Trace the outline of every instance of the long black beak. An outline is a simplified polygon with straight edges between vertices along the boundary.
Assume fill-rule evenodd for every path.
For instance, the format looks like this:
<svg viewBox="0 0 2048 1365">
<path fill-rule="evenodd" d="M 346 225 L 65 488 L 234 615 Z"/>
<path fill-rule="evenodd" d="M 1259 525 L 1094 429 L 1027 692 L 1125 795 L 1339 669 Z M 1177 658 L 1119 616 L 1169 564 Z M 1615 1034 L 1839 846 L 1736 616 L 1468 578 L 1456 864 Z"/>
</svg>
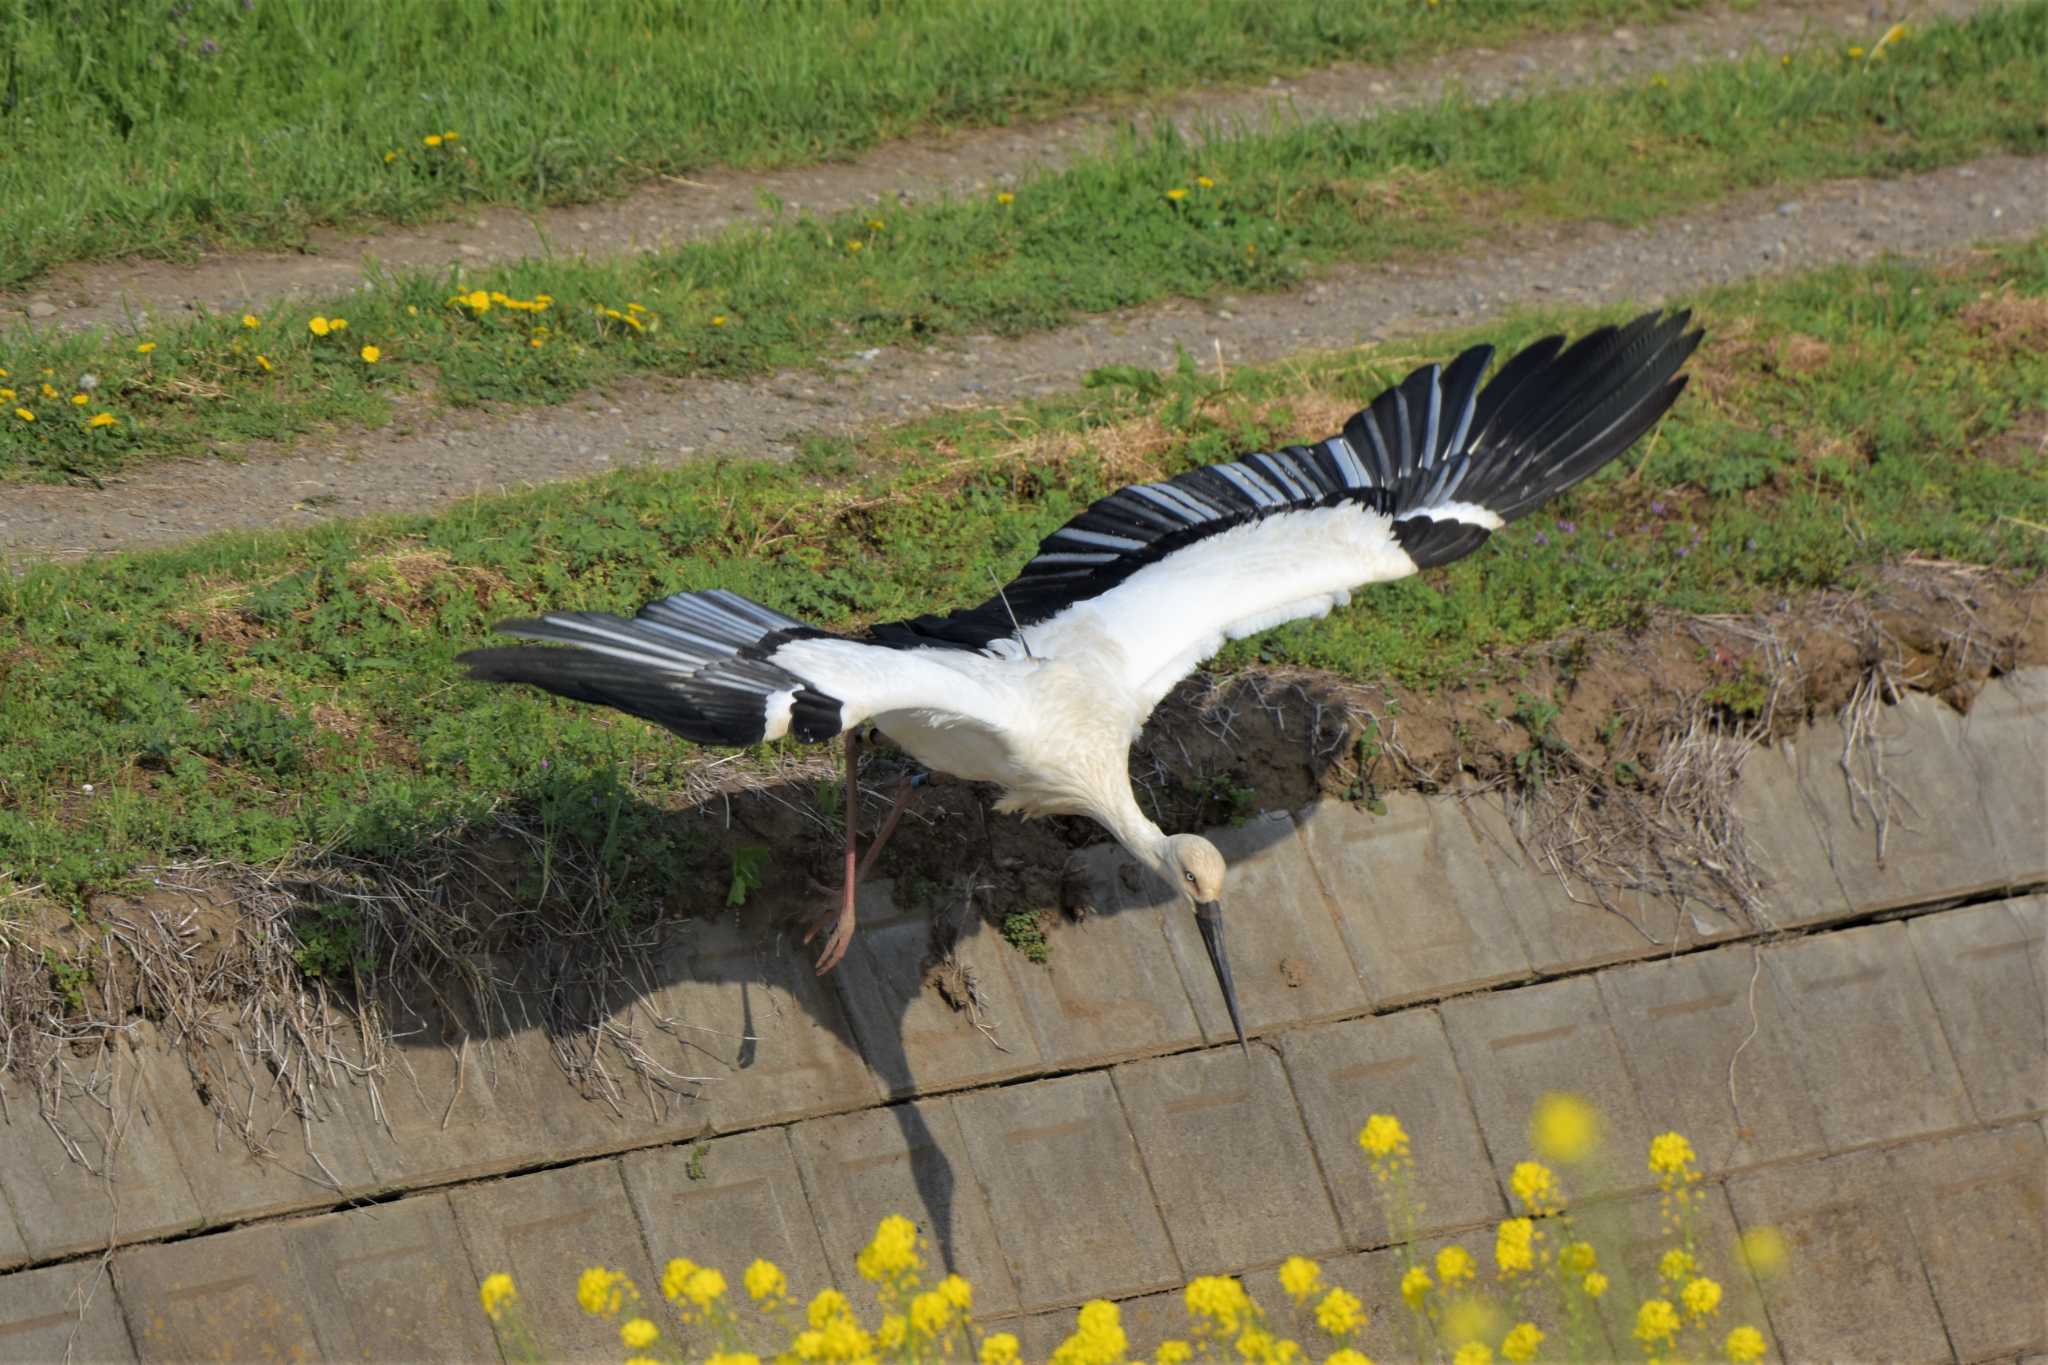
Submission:
<svg viewBox="0 0 2048 1365">
<path fill-rule="evenodd" d="M 1214 901 L 1197 904 L 1195 916 L 1220 987 L 1238 1041 L 1248 1056 L 1248 1046 L 1223 938 L 1220 904 Z"/>
</svg>

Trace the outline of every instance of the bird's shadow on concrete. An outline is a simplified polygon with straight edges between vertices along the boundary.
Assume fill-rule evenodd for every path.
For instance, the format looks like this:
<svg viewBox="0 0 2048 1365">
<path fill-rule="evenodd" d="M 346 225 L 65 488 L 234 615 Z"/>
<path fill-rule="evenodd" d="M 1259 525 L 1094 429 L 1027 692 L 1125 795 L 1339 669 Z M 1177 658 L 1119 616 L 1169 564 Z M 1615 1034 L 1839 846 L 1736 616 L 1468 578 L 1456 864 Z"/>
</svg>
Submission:
<svg viewBox="0 0 2048 1365">
<path fill-rule="evenodd" d="M 655 808 L 633 796 L 620 814 L 628 828 L 675 827 L 690 855 L 677 875 L 714 880 L 748 862 L 758 882 L 737 906 L 606 928 L 585 913 L 551 931 L 527 932 L 520 952 L 493 956 L 484 987 L 415 984 L 385 1001 L 386 1017 L 405 1020 L 402 1047 L 444 1050 L 463 1041 L 526 1043 L 544 1039 L 560 1070 L 616 1147 L 644 1146 L 704 1126 L 706 1136 L 888 1104 L 941 1263 L 959 1266 L 958 1175 L 914 1094 L 959 1083 L 920 1075 L 920 1052 L 904 1036 L 907 1017 L 919 1005 L 929 1045 L 930 992 L 947 1000 L 963 1046 L 995 1048 L 1001 1040 L 980 1031 L 967 987 L 946 972 L 956 949 L 1016 953 L 990 922 L 1020 910 L 1040 916 L 1114 914 L 1180 900 L 1127 857 L 1088 852 L 1108 839 L 1087 820 L 1027 821 L 990 812 L 993 790 L 942 781 L 925 790 L 906 816 L 873 875 L 892 884 L 884 943 L 865 913 L 862 941 L 834 973 L 814 975 L 815 944 L 802 943 L 804 920 L 830 903 L 841 838 L 821 811 L 816 778 L 752 786 L 680 808 Z M 1240 822 L 1229 841 L 1240 859 L 1292 829 L 1286 822 L 1243 821 L 1258 808 L 1295 809 L 1317 790 L 1339 749 L 1309 723 L 1324 707 L 1277 708 L 1266 694 L 1222 727 L 1192 725 L 1169 704 L 1148 733 L 1169 731 L 1133 757 L 1161 825 L 1171 831 Z M 885 749 L 868 751 L 859 816 L 863 845 L 879 823 L 904 760 Z M 535 868 L 507 867 L 500 847 L 494 886 L 530 886 Z M 622 800 L 609 776 L 589 774 L 589 805 Z M 828 1248 L 828 1260 L 843 1266 L 854 1248 Z M 806 1183 L 832 1178 L 825 1170 L 805 1170 Z M 1003 1026 L 1029 1031 L 1030 1020 L 1015 1017 Z M 1214 715 L 1215 695 L 1201 698 L 1204 714 Z M 1120 884 L 1103 894 L 1104 872 Z M 1043 970 L 1018 958 L 1017 971 Z"/>
</svg>

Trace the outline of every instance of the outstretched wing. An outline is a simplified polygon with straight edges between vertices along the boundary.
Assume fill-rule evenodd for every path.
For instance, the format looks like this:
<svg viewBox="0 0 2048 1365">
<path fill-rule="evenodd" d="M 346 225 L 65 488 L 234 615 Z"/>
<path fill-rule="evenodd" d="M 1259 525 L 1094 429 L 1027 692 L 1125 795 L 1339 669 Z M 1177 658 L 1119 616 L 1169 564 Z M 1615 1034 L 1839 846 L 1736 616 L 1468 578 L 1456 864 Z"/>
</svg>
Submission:
<svg viewBox="0 0 2048 1365">
<path fill-rule="evenodd" d="M 1481 390 L 1492 347 L 1473 347 L 1448 364 L 1420 368 L 1350 419 L 1342 432 L 1313 446 L 1294 446 L 1120 490 L 1098 501 L 1043 541 L 1038 553 L 1000 595 L 970 610 L 879 627 L 872 638 L 897 645 L 937 644 L 1004 655 L 1024 650 L 1045 658 L 1078 648 L 1122 650 L 1126 682 L 1148 711 L 1176 682 L 1225 642 L 1344 604 L 1354 589 L 1454 560 L 1476 549 L 1491 532 L 1584 479 L 1632 445 L 1667 410 L 1686 384 L 1678 372 L 1701 338 L 1681 312 L 1594 330 L 1567 349 L 1561 336 L 1544 337 L 1513 356 Z"/>
</svg>

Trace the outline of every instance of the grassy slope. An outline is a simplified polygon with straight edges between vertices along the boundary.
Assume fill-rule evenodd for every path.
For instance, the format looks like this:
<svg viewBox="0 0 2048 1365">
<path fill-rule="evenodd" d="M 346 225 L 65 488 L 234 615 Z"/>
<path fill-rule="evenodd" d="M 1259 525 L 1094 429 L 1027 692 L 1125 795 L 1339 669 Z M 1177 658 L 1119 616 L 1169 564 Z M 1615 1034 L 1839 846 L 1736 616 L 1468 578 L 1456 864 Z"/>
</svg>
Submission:
<svg viewBox="0 0 2048 1365">
<path fill-rule="evenodd" d="M 300 432 L 322 421 L 379 422 L 397 390 L 425 385 L 439 402 L 556 401 L 631 372 L 747 374 L 864 347 L 984 330 L 1015 333 L 1170 295 L 1284 287 L 1321 264 L 1452 246 L 1520 218 L 1639 220 L 1756 186 L 1923 168 L 1999 149 L 2033 153 L 2048 147 L 2048 0 L 2034 0 L 1963 25 L 1919 32 L 1873 63 L 1835 49 L 1712 66 L 1625 91 L 1575 92 L 1480 108 L 1455 102 L 1369 121 L 1191 146 L 1169 136 L 1019 187 L 1013 204 L 988 198 L 734 233 L 661 255 L 613 262 L 536 261 L 471 277 L 458 286 L 554 300 L 544 313 L 455 306 L 447 275 L 406 275 L 336 304 L 287 308 L 252 330 L 229 318 L 153 333 L 141 355 L 134 337 L 0 335 L 0 360 L 33 422 L 0 407 L 0 479 L 86 476 L 142 459 Z M 307 319 L 346 311 L 347 332 L 314 337 Z M 89 406 L 68 401 L 82 371 L 100 378 Z M 97 431 L 82 424 L 100 410 L 119 420 Z M 374 366 L 358 359 L 364 343 L 382 352 Z M 640 305 L 640 331 L 619 318 Z"/>
<path fill-rule="evenodd" d="M 542 604 L 623 609 L 679 587 L 727 586 L 825 624 L 844 625 L 980 599 L 1053 526 L 1116 483 L 1303 436 L 1294 409 L 1362 401 L 1422 357 L 1444 355 L 1467 338 L 1450 336 L 1398 355 L 1376 350 L 1264 370 L 1099 384 L 1076 397 L 994 413 L 949 415 L 861 441 L 820 444 L 795 467 L 731 462 L 619 476 L 466 506 L 438 517 L 209 541 L 191 548 L 0 577 L 0 878 L 72 898 L 147 861 L 193 855 L 263 863 L 311 845 L 388 859 L 510 802 L 603 867 L 622 903 L 657 893 L 675 835 L 625 790 L 659 801 L 697 750 L 611 714 L 457 682 L 451 660 L 497 618 Z M 2038 572 L 2048 565 L 2048 539 L 2020 523 L 2048 521 L 2048 463 L 2034 443 L 2001 439 L 2025 413 L 2048 410 L 2048 241 L 1945 272 L 1899 267 L 1846 270 L 1718 292 L 1701 303 L 1709 335 L 1693 388 L 1645 449 L 1446 571 L 1375 590 L 1350 610 L 1232 647 L 1224 667 L 1265 659 L 1426 684 L 1474 676 L 1493 651 L 1579 629 L 1626 625 L 1650 603 L 1711 612 L 1845 579 L 1872 561 L 1914 552 Z M 1489 329 L 1489 339 L 1515 345 L 1559 320 L 1535 315 Z"/>
<path fill-rule="evenodd" d="M 1541 29 L 1655 19 L 1690 0 L 1469 0 L 1434 8 L 1409 0 L 1333 5 L 1320 0 L 920 0 L 883 6 L 830 0 L 764 6 L 753 0 L 552 4 L 542 0 L 397 0 L 321 4 L 311 0 L 178 0 L 174 3 L 27 0 L 0 18 L 10 71 L 0 122 L 0 286 L 67 260 L 127 253 L 180 254 L 206 242 L 280 244 L 319 224 L 370 218 L 411 220 L 478 199 L 533 204 L 591 197 L 710 163 L 765 165 L 832 157 L 928 125 L 1000 123 L 1051 111 L 1085 98 L 1250 78 L 1344 58 L 1388 62 Z M 454 130 L 457 143 L 428 148 L 423 137 Z"/>
</svg>

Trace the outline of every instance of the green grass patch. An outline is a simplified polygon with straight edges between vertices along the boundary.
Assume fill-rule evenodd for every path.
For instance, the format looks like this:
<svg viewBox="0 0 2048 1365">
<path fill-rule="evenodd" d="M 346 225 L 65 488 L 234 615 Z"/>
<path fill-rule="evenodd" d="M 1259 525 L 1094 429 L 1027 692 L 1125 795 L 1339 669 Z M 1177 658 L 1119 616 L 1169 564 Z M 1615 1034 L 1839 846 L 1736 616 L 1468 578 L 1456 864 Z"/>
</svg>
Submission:
<svg viewBox="0 0 2048 1365">
<path fill-rule="evenodd" d="M 843 0 L 764 5 L 745 0 L 552 4 L 542 0 L 160 0 L 16 0 L 0 12 L 8 75 L 0 108 L 0 285 L 15 284 L 65 260 L 135 253 L 178 256 L 204 245 L 291 245 L 317 224 L 424 218 L 476 200 L 536 205 L 590 198 L 713 163 L 764 166 L 831 158 L 924 127 L 998 123 L 1045 114 L 1084 99 L 1254 78 L 1343 58 L 1393 62 L 1536 30 L 1659 19 L 1693 0 L 1464 0 L 1435 8 L 1406 0 L 1334 5 L 1322 0 L 922 0 L 882 5 Z"/>
<path fill-rule="evenodd" d="M 1625 90 L 1571 92 L 1482 107 L 1456 102 L 1367 121 L 1197 144 L 1166 135 L 1022 185 L 1013 193 L 823 220 L 792 216 L 663 254 L 608 262 L 537 260 L 470 276 L 404 274 L 326 307 L 289 307 L 262 319 L 207 319 L 142 336 L 0 334 L 0 363 L 18 397 L 0 405 L 0 480 L 94 476 L 134 461 L 296 434 L 322 423 L 376 423 L 408 391 L 442 403 L 555 402 L 626 375 L 752 374 L 872 347 L 982 331 L 1016 334 L 1173 295 L 1285 288 L 1325 264 L 1447 249 L 1520 220 L 1645 219 L 1761 185 L 1920 169 L 1997 150 L 2038 153 L 2048 145 L 2048 0 L 2034 0 L 1961 24 L 1915 32 L 1874 61 L 1836 48 L 1713 65 Z"/>
<path fill-rule="evenodd" d="M 1421 359 L 1451 354 L 1462 334 L 1394 353 L 1383 348 L 1231 374 L 1226 384 L 1191 366 L 1153 386 L 1103 385 L 1057 401 L 932 419 L 855 442 L 823 443 L 795 466 L 729 461 L 611 477 L 465 505 L 437 516 L 328 526 L 0 575 L 0 880 L 72 899 L 146 864 L 197 856 L 263 864 L 315 849 L 356 859 L 395 860 L 508 807 L 597 870 L 620 906 L 659 901 L 685 848 L 660 806 L 702 752 L 618 714 L 460 682 L 452 656 L 483 639 L 491 621 L 541 606 L 622 610 L 681 588 L 726 587 L 832 627 L 978 601 L 1068 515 L 1123 481 L 1327 432 L 1329 413 L 1364 401 Z M 1421 685 L 1482 675 L 1492 654 L 1575 630 L 1639 622 L 1652 606 L 1718 613 L 1853 579 L 1861 566 L 1912 553 L 2038 572 L 2048 565 L 2048 459 L 2015 426 L 2048 408 L 2048 240 L 1940 271 L 1891 265 L 1721 290 L 1701 301 L 1709 336 L 1690 391 L 1652 438 L 1629 458 L 1445 571 L 1373 590 L 1349 610 L 1231 646 L 1220 667 L 1286 663 Z M 1488 327 L 1503 348 L 1585 315 L 1550 313 Z M 345 963 L 354 947 L 340 934 L 317 954 L 323 971 Z M 717 872 L 744 899 L 754 879 L 738 860 Z"/>
</svg>

